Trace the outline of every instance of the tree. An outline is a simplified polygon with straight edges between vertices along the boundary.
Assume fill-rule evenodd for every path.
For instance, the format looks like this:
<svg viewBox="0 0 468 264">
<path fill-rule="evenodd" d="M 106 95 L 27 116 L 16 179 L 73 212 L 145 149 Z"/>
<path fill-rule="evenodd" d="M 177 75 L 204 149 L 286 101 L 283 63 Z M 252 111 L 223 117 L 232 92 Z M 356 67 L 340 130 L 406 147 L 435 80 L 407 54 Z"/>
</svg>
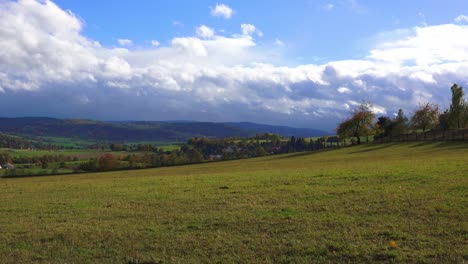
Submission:
<svg viewBox="0 0 468 264">
<path fill-rule="evenodd" d="M 98 160 L 93 158 L 94 159 L 90 159 L 88 162 L 82 163 L 79 166 L 80 169 L 86 171 L 93 171 L 93 172 L 98 170 L 99 168 Z"/>
<path fill-rule="evenodd" d="M 352 116 L 340 123 L 336 130 L 340 138 L 356 137 L 357 141 L 357 145 L 361 143 L 360 137 L 374 134 L 375 130 L 373 123 L 375 118 L 375 114 L 371 110 L 372 105 L 368 104 L 362 104 L 351 112 L 351 115 Z"/>
<path fill-rule="evenodd" d="M 445 110 L 444 112 L 440 114 L 438 119 L 439 121 L 439 125 L 437 126 L 445 131 L 449 128 L 450 128 L 449 111 L 450 110 Z"/>
<path fill-rule="evenodd" d="M 110 144 L 110 147 L 111 151 L 121 151 L 125 150 L 123 144 L 119 144 L 114 143 Z"/>
<path fill-rule="evenodd" d="M 99 166 L 99 170 L 104 171 L 112 170 L 116 168 L 117 166 L 117 164 L 112 154 L 108 153 L 100 157 L 98 161 Z"/>
<path fill-rule="evenodd" d="M 466 101 L 464 101 L 461 111 L 460 120 L 460 128 L 467 128 L 468 126 L 468 102 Z"/>
<path fill-rule="evenodd" d="M 255 155 L 258 157 L 260 157 L 268 155 L 268 154 L 262 146 L 258 145 L 257 147 L 256 145 L 255 151 Z"/>
<path fill-rule="evenodd" d="M 375 126 L 381 136 L 388 136 L 391 134 L 392 120 L 388 117 L 384 116 L 380 116 Z"/>
<path fill-rule="evenodd" d="M 407 126 L 408 119 L 404 114 L 403 110 L 399 109 L 397 116 L 393 119 L 383 116 L 379 117 L 377 122 L 376 124 L 376 128 L 380 133 L 380 137 L 392 136 L 396 136 L 401 134 L 406 133 L 408 125 Z"/>
<path fill-rule="evenodd" d="M 452 102 L 446 116 L 446 120 L 450 128 L 464 128 L 468 127 L 468 102 L 463 99 L 464 94 L 463 87 L 456 85 L 458 84 L 454 84 L 451 88 L 452 96 Z"/>
<path fill-rule="evenodd" d="M 401 109 L 399 109 L 398 113 L 394 120 L 392 120 L 392 124 L 391 135 L 394 136 L 406 133 L 407 132 L 408 124 L 407 126 L 408 120 L 408 119 L 404 114 L 403 110 Z"/>
<path fill-rule="evenodd" d="M 427 104 L 420 105 L 416 110 L 411 120 L 411 121 L 413 128 L 417 129 L 421 129 L 424 131 L 427 129 L 431 129 L 436 127 L 439 123 L 439 119 L 440 113 L 439 106 L 435 104 L 425 103 Z"/>
<path fill-rule="evenodd" d="M 42 169 L 46 169 L 48 166 L 48 161 L 47 156 L 42 156 L 40 159 L 40 164 Z"/>
<path fill-rule="evenodd" d="M 2 165 L 6 163 L 12 163 L 13 161 L 9 154 L 7 153 L 0 153 L 0 165 Z"/>
<path fill-rule="evenodd" d="M 449 111 L 448 119 L 451 127 L 456 128 L 462 128 L 462 122 L 463 122 L 462 118 L 463 110 L 465 103 L 463 99 L 464 94 L 463 89 L 463 87 L 456 85 L 458 84 L 454 84 L 451 88 L 452 96 L 452 102 L 450 106 Z"/>
</svg>

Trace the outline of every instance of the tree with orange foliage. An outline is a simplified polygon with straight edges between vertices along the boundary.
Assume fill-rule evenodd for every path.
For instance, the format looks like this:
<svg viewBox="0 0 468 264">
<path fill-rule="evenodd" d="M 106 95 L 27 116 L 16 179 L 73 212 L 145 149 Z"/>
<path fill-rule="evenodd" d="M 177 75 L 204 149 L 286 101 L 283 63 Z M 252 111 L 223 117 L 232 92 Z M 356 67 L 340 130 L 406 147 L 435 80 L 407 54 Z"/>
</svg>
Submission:
<svg viewBox="0 0 468 264">
<path fill-rule="evenodd" d="M 113 155 L 109 153 L 107 153 L 100 157 L 98 162 L 99 166 L 99 170 L 103 171 L 107 171 L 111 170 L 116 169 L 117 165 L 117 163 L 114 159 Z"/>
<path fill-rule="evenodd" d="M 439 123 L 440 109 L 438 105 L 434 104 L 426 103 L 427 104 L 420 105 L 416 110 L 411 120 L 411 121 L 413 128 L 418 129 L 422 129 L 424 133 L 425 129 L 430 129 L 434 128 L 439 125 Z"/>
<path fill-rule="evenodd" d="M 351 112 L 351 116 L 340 123 L 336 130 L 339 137 L 343 139 L 351 137 L 355 137 L 357 140 L 357 144 L 361 144 L 361 137 L 371 135 L 375 133 L 375 129 L 373 123 L 375 118 L 375 114 L 371 111 L 372 105 L 367 103 L 360 105 Z"/>
</svg>

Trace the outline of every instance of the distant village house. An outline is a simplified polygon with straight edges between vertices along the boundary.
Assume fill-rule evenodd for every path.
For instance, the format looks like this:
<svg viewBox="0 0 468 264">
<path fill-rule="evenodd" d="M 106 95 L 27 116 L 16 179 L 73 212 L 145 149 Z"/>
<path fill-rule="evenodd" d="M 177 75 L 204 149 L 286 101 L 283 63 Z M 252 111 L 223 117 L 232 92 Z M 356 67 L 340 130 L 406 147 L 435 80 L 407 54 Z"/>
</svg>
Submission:
<svg viewBox="0 0 468 264">
<path fill-rule="evenodd" d="M 15 166 L 9 163 L 7 163 L 5 164 L 0 166 L 0 169 L 6 169 L 8 170 L 15 169 Z"/>
<path fill-rule="evenodd" d="M 223 156 L 221 155 L 209 155 L 209 160 L 213 161 L 214 160 L 218 160 L 222 159 Z"/>
</svg>

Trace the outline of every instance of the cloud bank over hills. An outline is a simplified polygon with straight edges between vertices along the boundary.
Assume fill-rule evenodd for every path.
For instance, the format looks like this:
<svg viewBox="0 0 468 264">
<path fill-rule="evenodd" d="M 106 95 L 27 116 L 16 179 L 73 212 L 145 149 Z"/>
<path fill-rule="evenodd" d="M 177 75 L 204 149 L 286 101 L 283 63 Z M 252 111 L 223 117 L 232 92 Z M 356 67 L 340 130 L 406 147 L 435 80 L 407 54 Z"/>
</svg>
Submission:
<svg viewBox="0 0 468 264">
<path fill-rule="evenodd" d="M 444 104 L 448 103 L 450 97 L 449 88 L 454 81 L 465 87 L 468 80 L 468 27 L 463 19 L 456 19 L 459 23 L 417 27 L 382 33 L 382 40 L 361 59 L 334 61 L 322 64 L 310 64 L 291 66 L 278 66 L 270 51 L 275 47 L 261 41 L 263 33 L 252 24 L 239 24 L 239 33 L 229 35 L 203 24 L 195 29 L 192 36 L 174 37 L 170 43 L 142 47 L 128 39 L 119 39 L 120 46 L 106 47 L 82 34 L 84 21 L 70 11 L 62 9 L 50 1 L 21 0 L 16 2 L 0 1 L 0 110 L 4 116 L 29 116 L 82 117 L 113 120 L 131 119 L 148 120 L 178 119 L 206 121 L 247 121 L 282 124 L 330 129 L 355 105 L 365 100 L 375 102 L 375 112 L 391 115 L 401 107 L 409 112 L 420 103 L 428 101 Z M 216 7 L 212 12 L 228 19 L 233 14 Z"/>
</svg>

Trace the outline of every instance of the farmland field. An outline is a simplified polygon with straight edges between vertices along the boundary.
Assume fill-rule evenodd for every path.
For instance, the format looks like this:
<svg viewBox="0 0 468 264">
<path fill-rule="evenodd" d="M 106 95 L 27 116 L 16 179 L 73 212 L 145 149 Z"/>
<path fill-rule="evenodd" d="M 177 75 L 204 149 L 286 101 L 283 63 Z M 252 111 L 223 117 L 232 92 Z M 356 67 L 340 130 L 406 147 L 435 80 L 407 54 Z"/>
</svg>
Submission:
<svg viewBox="0 0 468 264">
<path fill-rule="evenodd" d="M 110 151 L 92 150 L 36 150 L 32 150 L 8 149 L 0 148 L 0 153 L 6 153 L 13 157 L 38 157 L 46 155 L 61 155 L 80 158 L 81 159 L 97 158 L 101 156 L 106 153 L 110 153 Z"/>
<path fill-rule="evenodd" d="M 397 144 L 365 145 L 324 152 L 278 155 L 261 158 L 142 170 L 60 176 L 11 179 L 0 179 L 0 263 L 138 263 L 142 262 L 183 263 L 192 262 L 248 263 L 375 262 L 460 263 L 468 261 L 468 143 L 403 143 Z"/>
</svg>

